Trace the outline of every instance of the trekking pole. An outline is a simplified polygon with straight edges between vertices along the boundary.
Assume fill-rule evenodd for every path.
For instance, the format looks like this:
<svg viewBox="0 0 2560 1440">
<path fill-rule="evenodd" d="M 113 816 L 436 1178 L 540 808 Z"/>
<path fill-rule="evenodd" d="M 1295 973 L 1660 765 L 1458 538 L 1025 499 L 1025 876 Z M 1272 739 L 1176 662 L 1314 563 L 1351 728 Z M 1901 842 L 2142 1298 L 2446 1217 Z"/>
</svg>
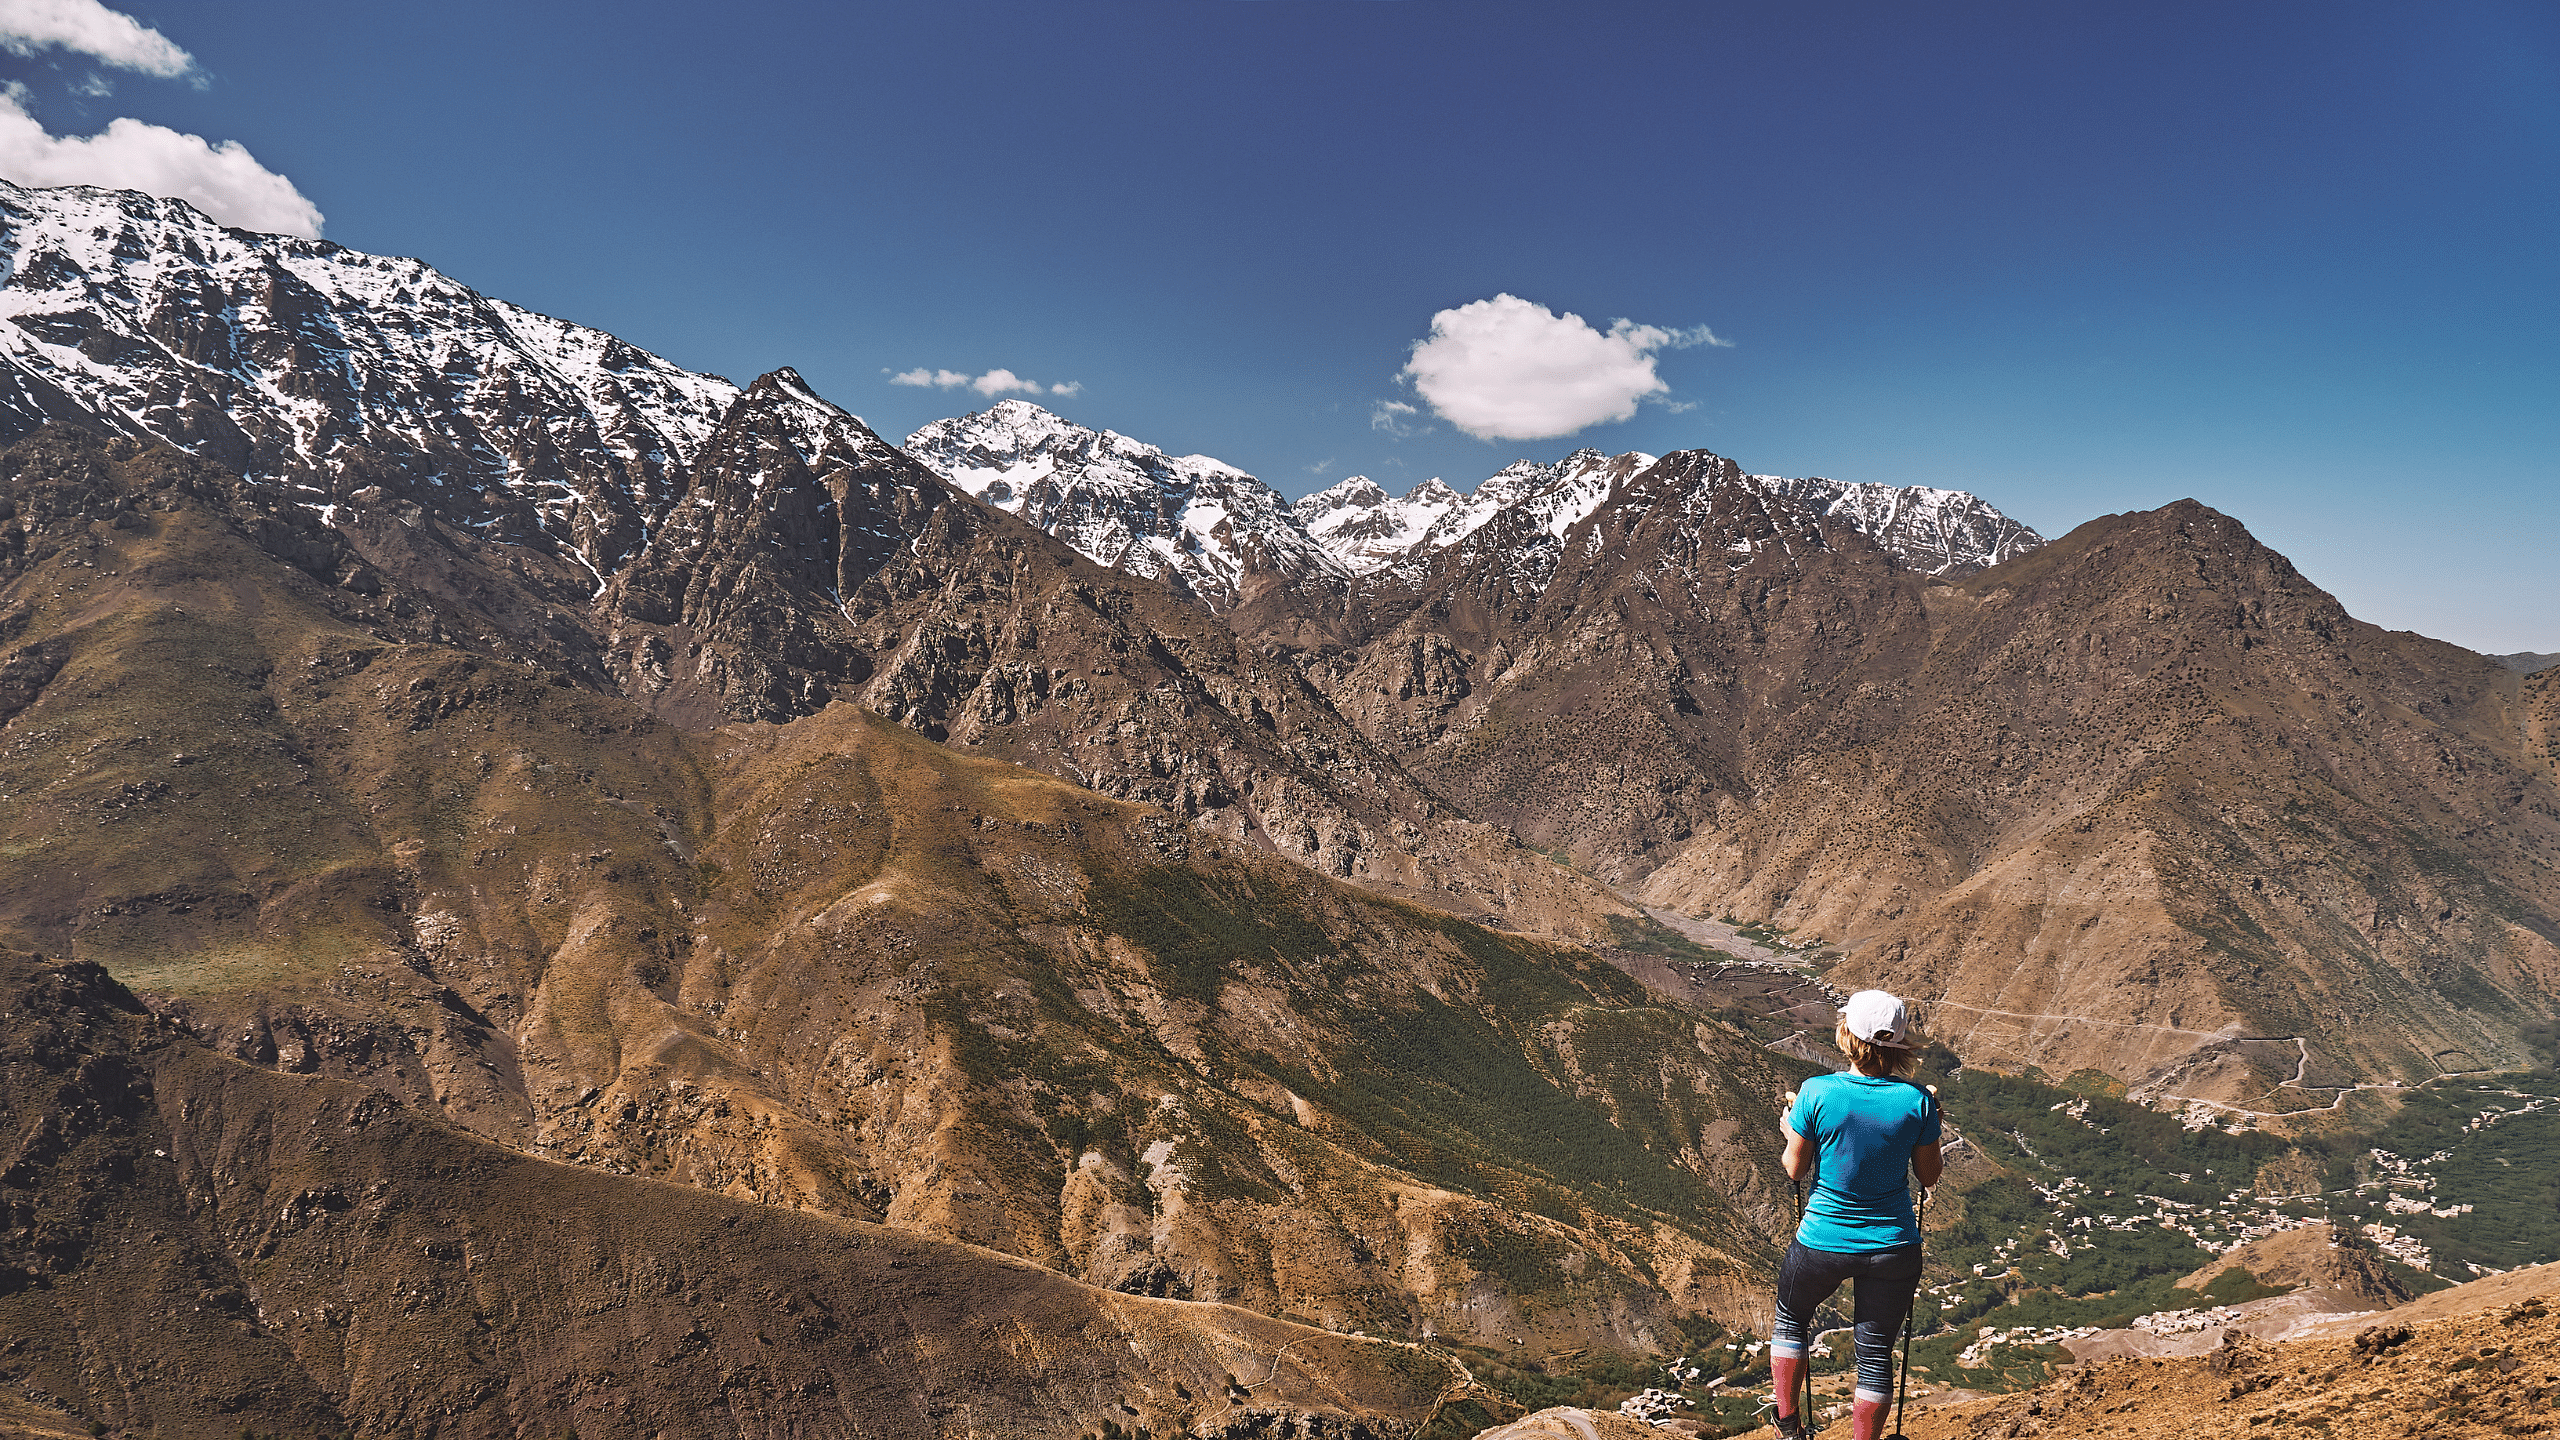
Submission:
<svg viewBox="0 0 2560 1440">
<path fill-rule="evenodd" d="M 1908 1440 L 1901 1428 L 1907 1401 L 1911 1346 L 1916 1324 L 1917 1290 L 1906 1312 L 1901 1359 L 1893 1418 L 1894 1433 L 1888 1440 Z M 1917 1187 L 1915 1214 L 1915 1231 L 1921 1235 L 1920 1243 L 1925 1247 L 1925 1210 L 1930 1191 L 1928 1186 Z M 1934 1101 L 1937 1095 L 1936 1086 L 1922 1086 Z M 1923 1279 L 1925 1275 L 1925 1248 Z"/>
<path fill-rule="evenodd" d="M 1916 1326 L 1916 1292 L 1913 1303 L 1907 1308 L 1893 1422 L 1893 1434 L 1887 1440 L 1908 1440 L 1901 1427 L 1907 1402 L 1911 1346 Z M 1925 1223 L 1925 1209 L 1929 1191 L 1927 1187 L 1918 1189 L 1915 1219 L 1915 1230 Z"/>
</svg>

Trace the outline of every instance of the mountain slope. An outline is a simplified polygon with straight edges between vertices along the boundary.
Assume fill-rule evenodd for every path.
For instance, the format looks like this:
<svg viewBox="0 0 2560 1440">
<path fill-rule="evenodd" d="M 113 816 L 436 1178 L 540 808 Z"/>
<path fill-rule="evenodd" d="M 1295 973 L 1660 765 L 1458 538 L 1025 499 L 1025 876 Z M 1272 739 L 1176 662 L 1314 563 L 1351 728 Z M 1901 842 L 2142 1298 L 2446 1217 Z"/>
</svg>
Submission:
<svg viewBox="0 0 2560 1440">
<path fill-rule="evenodd" d="M 1403 1347 L 1314 1331 L 1238 1310 L 1100 1291 L 1012 1258 L 881 1227 L 547 1163 L 472 1138 L 363 1084 L 293 1076 L 220 1057 L 158 1022 L 97 966 L 0 954 L 0 1108 L 22 1127 L 0 1185 L 13 1225 L 0 1244 L 0 1376 L 72 1429 L 224 1438 L 249 1431 L 462 1435 L 861 1434 L 1085 1436 L 1109 1421 L 1202 1435 L 1399 1433 L 1427 1416 L 1456 1379 L 1446 1362 Z"/>
<path fill-rule="evenodd" d="M 1373 897 L 1163 810 L 1123 805 L 837 703 L 790 722 L 691 730 L 517 660 L 362 624 L 388 612 L 261 545 L 274 522 L 197 461 L 55 428 L 0 456 L 30 547 L 0 595 L 13 711 L 0 731 L 0 840 L 15 858 L 0 930 L 25 945 L 100 963 L 232 1058 L 278 1071 L 359 1081 L 516 1150 L 997 1248 L 1100 1284 L 1393 1333 L 1659 1349 L 1702 1314 L 1742 1315 L 1780 1205 L 1760 1125 L 1794 1070 L 1735 1030 L 1666 1005 L 1591 956 Z M 1062 571 L 1056 604 L 1215 619 L 1142 581 L 1101 571 L 1015 521 L 964 501 L 945 509 L 1003 538 L 983 549 L 945 518 L 952 557 L 919 547 L 947 590 L 997 592 L 995 572 Z M 908 601 L 875 575 L 846 604 L 857 638 Z M 1164 668 L 1208 635 L 1157 634 Z"/>
<path fill-rule="evenodd" d="M 1939 1028 L 1986 1056 L 2006 1054 L 2061 1073 L 2093 1063 L 2158 1090 L 2280 1111 L 2325 1105 L 2334 1093 L 2268 1087 L 2297 1071 L 2295 1036 L 2310 1049 L 2309 1085 L 2515 1063 L 2517 1025 L 2551 1012 L 2560 993 L 2560 796 L 2519 750 L 2514 677 L 2460 648 L 2363 625 L 2228 518 L 2185 501 L 2151 514 L 2108 517 L 2025 559 L 1925 593 L 1932 643 L 1901 683 L 1832 691 L 1824 714 L 1770 763 L 1754 804 L 1664 866 L 1646 893 L 1758 909 L 1853 946 L 1846 976 L 1885 979 L 1940 1001 Z"/>
<path fill-rule="evenodd" d="M 2276 1110 L 2325 1105 L 2345 1079 L 2513 1062 L 2519 1025 L 2551 1012 L 2560 983 L 2551 772 L 2531 755 L 2531 684 L 2464 650 L 2363 626 L 2226 518 L 2191 504 L 2093 523 L 2058 544 L 1943 584 L 1889 557 L 1854 524 L 1700 451 L 1654 465 L 1560 538 L 1556 570 L 1542 587 L 1513 560 L 1525 542 L 1488 524 L 1416 575 L 1412 608 L 1353 644 L 1309 651 L 1306 666 L 1343 712 L 1438 793 L 1663 905 L 1778 922 L 1847 949 L 1838 981 L 1880 983 L 1936 1003 L 1936 1031 L 1980 1062 L 2107 1071 L 2157 1092 Z M 2294 1086 L 2298 1036 L 2317 1061 Z"/>
</svg>

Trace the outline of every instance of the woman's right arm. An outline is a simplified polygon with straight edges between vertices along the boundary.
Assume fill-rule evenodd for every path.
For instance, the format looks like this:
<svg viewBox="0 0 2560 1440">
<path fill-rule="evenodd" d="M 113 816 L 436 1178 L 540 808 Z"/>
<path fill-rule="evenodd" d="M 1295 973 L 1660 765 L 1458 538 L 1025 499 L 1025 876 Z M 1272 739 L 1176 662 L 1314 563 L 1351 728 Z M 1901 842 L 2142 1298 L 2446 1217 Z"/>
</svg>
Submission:
<svg viewBox="0 0 2560 1440">
<path fill-rule="evenodd" d="M 1943 1172 L 1943 1163 L 1940 1144 L 1933 1141 L 1914 1147 L 1911 1160 L 1912 1167 L 1922 1187 L 1931 1188 L 1937 1184 Z"/>
<path fill-rule="evenodd" d="M 1818 1157 L 1812 1141 L 1794 1131 L 1791 1125 L 1784 1125 L 1787 1137 L 1781 1164 L 1792 1181 L 1803 1181 L 1813 1176 Z"/>
</svg>

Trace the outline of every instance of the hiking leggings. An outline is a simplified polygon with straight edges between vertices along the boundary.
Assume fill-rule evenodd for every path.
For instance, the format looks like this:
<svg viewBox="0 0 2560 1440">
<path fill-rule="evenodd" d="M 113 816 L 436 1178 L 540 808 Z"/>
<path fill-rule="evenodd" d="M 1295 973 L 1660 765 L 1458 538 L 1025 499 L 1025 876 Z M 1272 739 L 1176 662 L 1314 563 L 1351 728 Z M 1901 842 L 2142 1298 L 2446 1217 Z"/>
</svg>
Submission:
<svg viewBox="0 0 2560 1440">
<path fill-rule="evenodd" d="M 1847 1281 L 1854 1281 L 1854 1328 L 1858 1397 L 1878 1400 L 1890 1399 L 1893 1380 L 1892 1346 L 1913 1303 L 1922 1270 L 1921 1248 L 1917 1241 L 1882 1251 L 1850 1253 L 1815 1250 L 1791 1241 L 1779 1274 L 1770 1350 L 1774 1357 L 1803 1356 L 1815 1312 Z"/>
</svg>

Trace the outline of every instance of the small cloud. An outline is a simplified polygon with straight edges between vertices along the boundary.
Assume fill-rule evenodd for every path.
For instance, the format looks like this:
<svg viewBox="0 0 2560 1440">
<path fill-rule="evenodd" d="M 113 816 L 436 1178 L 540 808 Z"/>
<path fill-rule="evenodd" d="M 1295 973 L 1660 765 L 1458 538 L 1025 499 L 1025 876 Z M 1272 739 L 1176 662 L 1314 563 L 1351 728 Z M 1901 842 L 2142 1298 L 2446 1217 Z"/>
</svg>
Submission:
<svg viewBox="0 0 2560 1440">
<path fill-rule="evenodd" d="M 1665 410 L 1674 414 L 1685 414 L 1700 408 L 1702 402 L 1694 400 L 1660 401 Z"/>
<path fill-rule="evenodd" d="M 73 94 L 85 98 L 101 98 L 113 94 L 113 84 L 100 73 L 92 71 L 71 88 Z"/>
<path fill-rule="evenodd" d="M 1430 427 L 1412 423 L 1410 418 L 1419 414 L 1417 407 L 1401 401 L 1379 400 L 1372 406 L 1371 427 L 1398 439 L 1427 432 Z"/>
<path fill-rule="evenodd" d="M 0 48 L 29 58 L 42 49 L 56 47 L 91 56 L 105 64 L 165 78 L 185 76 L 195 69 L 194 58 L 159 32 L 94 0 L 0 0 Z"/>
<path fill-rule="evenodd" d="M 1336 457 L 1328 457 L 1324 459 L 1304 467 L 1308 474 L 1320 476 L 1331 470 L 1336 464 Z"/>
<path fill-rule="evenodd" d="M 1008 369 L 999 367 L 975 376 L 957 370 L 919 368 L 890 374 L 889 383 L 904 386 L 949 389 L 966 387 L 990 397 L 1012 392 L 1071 396 L 1081 392 L 1081 382 L 1068 382 L 1046 386 L 1019 376 Z"/>
<path fill-rule="evenodd" d="M 103 133 L 89 137 L 54 137 L 29 112 L 25 88 L 13 84 L 0 92 L 0 176 L 33 187 L 76 184 L 135 190 L 188 202 L 218 223 L 243 229 L 318 239 L 325 217 L 286 177 L 265 168 L 238 142 L 209 143 L 202 138 L 130 118 L 115 118 Z M 79 7 L 74 4 L 0 0 L 0 37 L 25 34 L 33 23 Z"/>
<path fill-rule="evenodd" d="M 1008 369 L 995 368 L 969 382 L 970 388 L 991 398 L 1014 390 L 1037 394 L 1043 389 L 1039 384 L 1022 379 Z"/>
<path fill-rule="evenodd" d="M 1661 331 L 1668 337 L 1664 348 L 1679 349 L 1693 348 L 1702 346 L 1716 348 L 1733 348 L 1733 342 L 1716 336 L 1706 324 L 1684 329 Z"/>
<path fill-rule="evenodd" d="M 1727 344 L 1703 325 L 1680 331 L 1618 319 L 1603 333 L 1573 313 L 1560 314 L 1506 293 L 1434 314 L 1430 336 L 1417 343 L 1399 378 L 1409 381 L 1437 415 L 1477 438 L 1528 440 L 1562 436 L 1601 423 L 1631 419 L 1639 402 L 1663 395 L 1669 388 L 1655 370 L 1655 351 Z M 1373 419 L 1379 429 L 1391 428 L 1384 419 Z"/>
</svg>

